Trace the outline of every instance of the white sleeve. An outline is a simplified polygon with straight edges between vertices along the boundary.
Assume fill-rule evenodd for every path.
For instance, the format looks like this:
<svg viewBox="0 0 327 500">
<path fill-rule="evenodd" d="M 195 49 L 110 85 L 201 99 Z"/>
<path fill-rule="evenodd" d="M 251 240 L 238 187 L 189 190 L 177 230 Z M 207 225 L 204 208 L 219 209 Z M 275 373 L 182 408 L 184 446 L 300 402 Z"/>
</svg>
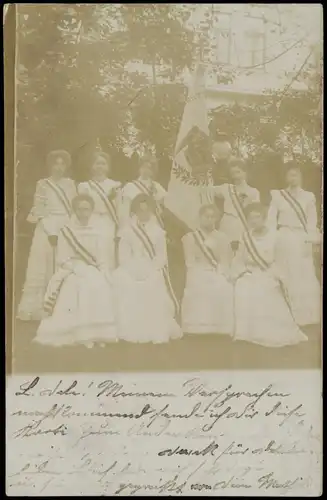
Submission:
<svg viewBox="0 0 327 500">
<path fill-rule="evenodd" d="M 241 239 L 239 243 L 239 246 L 235 256 L 234 256 L 231 267 L 231 275 L 235 280 L 239 276 L 246 270 L 245 255 L 245 246 L 243 240 Z"/>
<path fill-rule="evenodd" d="M 258 203 L 260 202 L 260 193 L 255 187 L 253 190 L 253 194 L 252 198 L 253 202 Z"/>
<path fill-rule="evenodd" d="M 46 216 L 46 203 L 47 199 L 45 186 L 43 180 L 39 180 L 36 185 L 36 188 L 33 201 L 33 206 L 27 218 L 27 221 L 34 224 L 38 222 L 42 218 Z"/>
<path fill-rule="evenodd" d="M 316 198 L 314 194 L 310 192 L 310 200 L 307 207 L 307 220 L 308 236 L 310 241 L 314 243 L 319 243 L 321 238 L 320 239 L 320 234 L 318 229 L 317 226 L 318 222 L 316 202 Z"/>
<path fill-rule="evenodd" d="M 276 200 L 276 195 L 274 191 L 271 191 L 271 199 L 270 204 L 268 210 L 267 219 L 267 223 L 268 227 L 272 229 L 276 229 L 277 228 L 278 220 L 278 208 Z"/>
<path fill-rule="evenodd" d="M 123 228 L 127 226 L 130 220 L 130 215 L 131 199 L 129 193 L 128 185 L 127 185 L 121 190 L 119 200 L 118 215 L 121 228 Z"/>
<path fill-rule="evenodd" d="M 119 257 L 119 265 L 123 267 L 128 267 L 128 266 L 131 261 L 133 253 L 132 250 L 128 236 L 125 232 L 123 232 L 119 241 L 118 255 Z"/>
</svg>

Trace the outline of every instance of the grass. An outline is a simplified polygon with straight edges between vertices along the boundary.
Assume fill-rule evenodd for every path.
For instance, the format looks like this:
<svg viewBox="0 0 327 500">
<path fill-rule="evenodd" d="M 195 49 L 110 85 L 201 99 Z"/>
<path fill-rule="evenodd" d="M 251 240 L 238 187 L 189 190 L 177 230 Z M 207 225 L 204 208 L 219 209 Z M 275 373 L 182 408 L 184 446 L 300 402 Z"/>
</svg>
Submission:
<svg viewBox="0 0 327 500">
<path fill-rule="evenodd" d="M 232 342 L 230 338 L 218 335 L 186 335 L 180 340 L 175 340 L 163 345 L 141 344 L 134 344 L 121 341 L 115 344 L 88 349 L 83 346 L 73 346 L 56 348 L 37 345 L 32 342 L 37 327 L 37 323 L 17 321 L 13 342 L 13 370 L 17 373 L 86 372 L 152 371 L 185 371 L 255 369 L 306 369 L 321 368 L 321 351 L 320 328 L 312 328 L 307 331 L 309 341 L 295 346 L 273 349 L 245 343 Z"/>
</svg>

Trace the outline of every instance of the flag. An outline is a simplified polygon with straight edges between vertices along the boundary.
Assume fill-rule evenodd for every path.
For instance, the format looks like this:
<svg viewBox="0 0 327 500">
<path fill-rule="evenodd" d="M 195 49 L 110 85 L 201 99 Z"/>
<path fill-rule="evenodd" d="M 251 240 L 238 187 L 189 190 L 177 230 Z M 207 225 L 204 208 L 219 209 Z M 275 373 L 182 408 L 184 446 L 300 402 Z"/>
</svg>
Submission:
<svg viewBox="0 0 327 500">
<path fill-rule="evenodd" d="M 172 213 L 192 230 L 198 226 L 198 217 L 200 206 L 204 204 L 212 203 L 211 191 L 212 181 L 212 156 L 205 96 L 205 66 L 199 63 L 192 77 L 177 139 L 175 148 L 172 168 L 165 205 Z"/>
</svg>

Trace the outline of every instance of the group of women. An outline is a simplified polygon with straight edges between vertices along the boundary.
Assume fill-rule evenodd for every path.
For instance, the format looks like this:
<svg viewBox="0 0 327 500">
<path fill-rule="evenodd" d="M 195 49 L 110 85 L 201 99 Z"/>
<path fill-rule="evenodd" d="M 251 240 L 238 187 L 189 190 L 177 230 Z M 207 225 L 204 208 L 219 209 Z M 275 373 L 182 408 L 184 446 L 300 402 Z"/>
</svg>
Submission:
<svg viewBox="0 0 327 500">
<path fill-rule="evenodd" d="M 66 151 L 53 151 L 48 156 L 49 177 L 37 183 L 33 206 L 27 220 L 36 225 L 28 262 L 26 277 L 18 312 L 19 319 L 40 321 L 34 341 L 53 346 L 80 344 L 90 347 L 118 341 L 163 343 L 186 334 L 225 334 L 236 340 L 243 340 L 270 347 L 291 346 L 307 339 L 302 327 L 320 323 L 320 288 L 313 261 L 313 247 L 320 243 L 314 194 L 301 189 L 301 171 L 293 165 L 287 170 L 286 189 L 272 192 L 270 208 L 261 206 L 259 192 L 247 184 L 243 160 L 233 159 L 230 164 L 230 183 L 211 187 L 212 198 L 224 202 L 201 206 L 198 216 L 198 228 L 187 232 L 182 239 L 186 271 L 186 282 L 182 300 L 177 299 L 169 275 L 165 226 L 165 189 L 155 180 L 156 160 L 148 155 L 141 159 L 138 179 L 123 186 L 110 178 L 110 158 L 103 152 L 95 153 L 89 180 L 78 185 L 66 177 L 71 159 Z"/>
</svg>

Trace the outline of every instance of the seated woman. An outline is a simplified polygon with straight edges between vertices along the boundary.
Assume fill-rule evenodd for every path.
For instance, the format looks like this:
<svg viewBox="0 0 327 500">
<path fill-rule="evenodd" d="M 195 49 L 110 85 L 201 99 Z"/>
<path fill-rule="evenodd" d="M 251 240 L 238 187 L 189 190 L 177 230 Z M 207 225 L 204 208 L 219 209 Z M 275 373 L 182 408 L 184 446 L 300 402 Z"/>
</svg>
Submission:
<svg viewBox="0 0 327 500">
<path fill-rule="evenodd" d="M 200 221 L 199 228 L 183 237 L 184 252 L 187 271 L 186 286 L 182 303 L 182 328 L 184 333 L 219 333 L 233 335 L 233 285 L 228 281 L 231 261 L 231 249 L 227 236 L 219 230 L 215 229 L 218 212 L 214 205 L 203 205 L 199 210 Z"/>
<path fill-rule="evenodd" d="M 105 249 L 98 226 L 92 222 L 92 214 L 94 206 L 94 200 L 87 195 L 79 195 L 73 199 L 73 209 L 74 213 L 69 224 L 63 227 L 59 234 L 57 252 L 57 270 L 49 283 L 44 302 L 44 308 L 49 315 L 41 321 L 34 340 L 39 343 L 54 346 L 81 344 L 91 347 L 97 342 L 101 343 L 115 341 L 117 337 L 113 305 L 113 296 L 110 273 L 108 269 L 104 255 Z"/>
<path fill-rule="evenodd" d="M 122 202 L 120 208 L 120 224 L 122 228 L 127 226 L 130 222 L 131 212 L 130 212 L 132 200 L 139 194 L 146 194 L 152 198 L 155 203 L 154 210 L 155 219 L 162 228 L 164 227 L 164 222 L 162 217 L 163 213 L 163 205 L 166 194 L 165 189 L 155 180 L 158 170 L 158 165 L 157 160 L 153 155 L 146 154 L 140 159 L 139 176 L 136 180 L 127 183 L 122 190 Z"/>
<path fill-rule="evenodd" d="M 243 233 L 234 263 L 235 291 L 235 327 L 234 340 L 243 340 L 269 347 L 281 347 L 298 343 L 308 339 L 298 327 L 293 319 L 287 294 L 283 285 L 283 279 L 275 263 L 275 258 L 277 245 L 277 232 L 266 228 L 264 209 L 258 202 L 246 207 L 245 211 L 249 230 Z"/>
<path fill-rule="evenodd" d="M 178 305 L 171 286 L 168 273 L 165 232 L 156 221 L 154 214 L 155 206 L 152 198 L 145 194 L 138 194 L 131 203 L 131 223 L 122 230 L 119 248 L 119 266 L 115 273 L 115 279 L 118 308 L 119 337 L 124 340 L 132 342 L 143 342 L 162 343 L 181 336 L 181 330 L 175 319 L 178 311 Z"/>
</svg>

